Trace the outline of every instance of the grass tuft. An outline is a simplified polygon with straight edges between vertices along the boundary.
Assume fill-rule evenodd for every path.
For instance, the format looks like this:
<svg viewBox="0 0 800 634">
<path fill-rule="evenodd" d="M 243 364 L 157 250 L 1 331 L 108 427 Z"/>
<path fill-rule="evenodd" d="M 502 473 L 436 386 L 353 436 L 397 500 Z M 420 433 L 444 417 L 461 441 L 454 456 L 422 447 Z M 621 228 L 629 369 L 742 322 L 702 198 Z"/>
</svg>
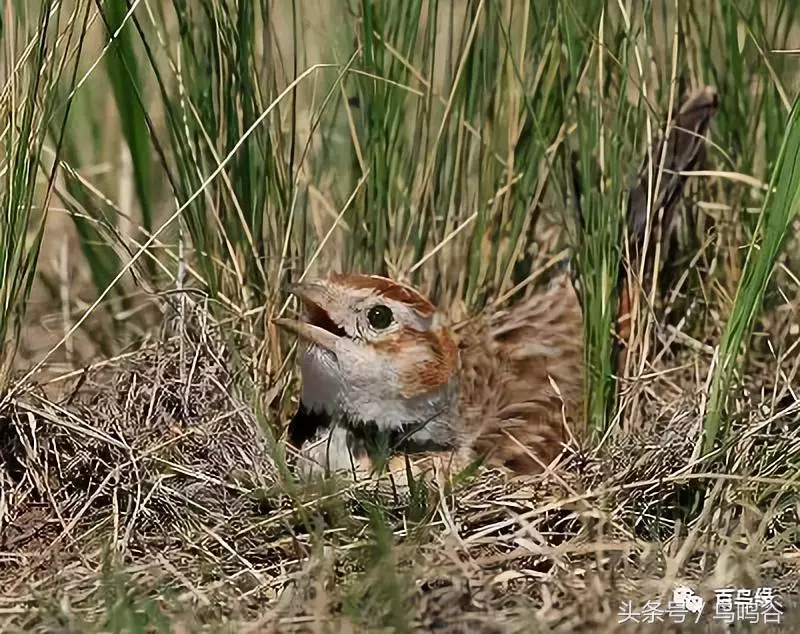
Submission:
<svg viewBox="0 0 800 634">
<path fill-rule="evenodd" d="M 704 427 L 703 452 L 708 453 L 714 449 L 721 430 L 723 443 L 726 438 L 725 428 L 721 428 L 727 396 L 732 390 L 735 370 L 741 363 L 742 346 L 746 345 L 782 248 L 787 238 L 787 232 L 793 219 L 800 209 L 800 100 L 796 100 L 788 117 L 783 142 L 775 163 L 768 190 L 743 267 L 741 279 L 726 323 L 715 359 L 716 363 L 711 384 Z"/>
</svg>

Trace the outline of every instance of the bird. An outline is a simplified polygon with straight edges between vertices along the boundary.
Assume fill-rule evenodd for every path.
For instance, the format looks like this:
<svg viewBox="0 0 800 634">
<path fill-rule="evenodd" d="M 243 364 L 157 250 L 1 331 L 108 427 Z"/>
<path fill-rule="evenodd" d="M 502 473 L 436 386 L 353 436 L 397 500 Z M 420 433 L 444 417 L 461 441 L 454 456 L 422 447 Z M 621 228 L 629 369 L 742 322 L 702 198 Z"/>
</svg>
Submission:
<svg viewBox="0 0 800 634">
<path fill-rule="evenodd" d="M 580 294 L 568 275 L 560 275 L 545 289 L 507 307 L 479 312 L 458 323 L 449 323 L 448 314 L 414 287 L 380 275 L 364 273 L 333 273 L 327 277 L 300 283 L 291 290 L 303 308 L 299 319 L 277 318 L 273 323 L 297 337 L 301 385 L 298 407 L 287 428 L 287 440 L 304 460 L 306 473 L 348 473 L 355 475 L 373 472 L 388 461 L 396 466 L 407 456 L 434 456 L 462 467 L 477 460 L 484 465 L 523 475 L 545 472 L 580 433 L 584 393 L 583 311 Z M 702 157 L 703 135 L 718 102 L 716 90 L 706 86 L 685 102 L 668 134 L 663 174 L 655 202 L 662 207 L 662 234 L 672 219 L 686 176 Z M 629 198 L 628 225 L 632 258 L 647 252 L 647 171 L 644 167 Z M 632 293 L 630 277 L 621 271 L 617 331 L 627 332 Z M 653 155 L 657 161 L 663 146 L 658 145 Z M 644 267 L 646 277 L 653 270 L 651 265 Z"/>
</svg>

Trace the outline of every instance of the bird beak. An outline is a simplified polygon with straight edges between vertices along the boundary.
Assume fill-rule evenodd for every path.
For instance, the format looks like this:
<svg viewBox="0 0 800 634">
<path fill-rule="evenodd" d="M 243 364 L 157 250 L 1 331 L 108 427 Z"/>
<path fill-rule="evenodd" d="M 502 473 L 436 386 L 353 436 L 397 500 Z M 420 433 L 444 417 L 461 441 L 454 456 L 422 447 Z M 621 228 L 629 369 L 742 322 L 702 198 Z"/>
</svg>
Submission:
<svg viewBox="0 0 800 634">
<path fill-rule="evenodd" d="M 326 309 L 329 299 L 326 287 L 323 283 L 311 282 L 298 285 L 292 289 L 292 293 L 300 299 L 305 309 L 304 319 L 300 320 L 280 318 L 272 321 L 278 326 L 293 333 L 300 338 L 311 344 L 318 346 L 333 353 L 341 337 L 345 335 L 345 331 L 333 322 Z"/>
</svg>

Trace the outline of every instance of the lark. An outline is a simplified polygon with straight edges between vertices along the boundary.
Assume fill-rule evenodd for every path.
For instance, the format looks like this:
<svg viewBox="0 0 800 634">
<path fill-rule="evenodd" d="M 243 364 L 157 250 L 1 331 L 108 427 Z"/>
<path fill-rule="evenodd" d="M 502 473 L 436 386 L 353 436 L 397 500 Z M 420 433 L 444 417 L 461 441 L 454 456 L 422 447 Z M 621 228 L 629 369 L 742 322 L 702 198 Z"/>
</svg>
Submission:
<svg viewBox="0 0 800 634">
<path fill-rule="evenodd" d="M 478 458 L 486 465 L 519 474 L 538 474 L 556 460 L 580 428 L 584 392 L 583 317 L 580 298 L 567 274 L 546 289 L 503 310 L 486 311 L 458 324 L 449 324 L 446 314 L 415 288 L 375 274 L 334 274 L 327 278 L 304 283 L 293 289 L 303 308 L 301 319 L 278 319 L 275 323 L 299 337 L 298 356 L 302 382 L 299 406 L 288 427 L 288 439 L 314 472 L 371 472 L 386 456 L 393 460 L 405 456 L 448 456 L 459 466 Z M 668 229 L 688 171 L 694 168 L 702 156 L 703 135 L 718 102 L 715 90 L 705 87 L 683 103 L 664 142 L 651 152 L 656 166 L 664 151 L 664 166 L 656 196 L 646 196 L 656 177 L 645 168 L 629 198 L 628 221 L 632 262 L 644 251 L 652 232 L 647 229 L 648 198 L 659 213 L 662 234 Z M 618 329 L 625 330 L 630 299 L 626 276 L 621 273 Z M 644 266 L 646 276 L 653 268 Z"/>
</svg>

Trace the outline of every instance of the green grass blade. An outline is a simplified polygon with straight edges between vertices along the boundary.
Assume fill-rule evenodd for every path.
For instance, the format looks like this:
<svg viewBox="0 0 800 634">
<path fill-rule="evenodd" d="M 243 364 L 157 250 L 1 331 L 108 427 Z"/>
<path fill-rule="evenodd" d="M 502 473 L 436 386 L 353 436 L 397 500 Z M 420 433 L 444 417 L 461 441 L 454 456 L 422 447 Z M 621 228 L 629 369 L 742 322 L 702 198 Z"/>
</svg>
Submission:
<svg viewBox="0 0 800 634">
<path fill-rule="evenodd" d="M 142 226 L 149 234 L 154 228 L 153 187 L 151 174 L 153 166 L 149 135 L 142 99 L 144 91 L 139 67 L 133 44 L 133 28 L 130 17 L 126 18 L 128 11 L 128 3 L 123 0 L 113 0 L 105 4 L 104 15 L 112 50 L 105 56 L 107 75 L 112 87 L 122 132 L 130 153 L 135 188 L 142 216 Z"/>
<path fill-rule="evenodd" d="M 724 439 L 723 417 L 727 398 L 734 374 L 740 363 L 743 344 L 748 342 L 755 318 L 760 310 L 770 278 L 791 222 L 800 209 L 800 96 L 795 101 L 787 121 L 782 145 L 772 173 L 769 189 L 760 214 L 754 237 L 749 249 L 732 309 L 720 342 L 704 423 L 703 454 L 712 452 L 721 430 Z"/>
<path fill-rule="evenodd" d="M 30 32 L 23 12 L 13 24 L 4 25 L 4 31 L 13 33 L 4 43 L 4 67 L 14 69 L 15 78 L 10 84 L 9 98 L 2 102 L 4 119 L 8 123 L 0 146 L 9 149 L 2 152 L 3 181 L 0 193 L 0 306 L 0 396 L 7 387 L 37 266 L 47 213 L 47 204 L 56 168 L 44 172 L 42 152 L 47 130 L 46 123 L 58 112 L 53 86 L 64 66 L 51 62 L 57 50 L 52 41 L 52 32 L 57 31 L 60 11 L 53 12 L 50 3 L 42 3 L 37 19 Z M 21 56 L 14 46 L 15 41 L 25 41 L 34 33 L 35 51 L 18 65 Z M 47 187 L 42 193 L 37 180 L 45 172 Z M 68 104 L 63 116 L 64 122 L 69 113 Z M 37 214 L 38 205 L 44 208 Z"/>
</svg>

